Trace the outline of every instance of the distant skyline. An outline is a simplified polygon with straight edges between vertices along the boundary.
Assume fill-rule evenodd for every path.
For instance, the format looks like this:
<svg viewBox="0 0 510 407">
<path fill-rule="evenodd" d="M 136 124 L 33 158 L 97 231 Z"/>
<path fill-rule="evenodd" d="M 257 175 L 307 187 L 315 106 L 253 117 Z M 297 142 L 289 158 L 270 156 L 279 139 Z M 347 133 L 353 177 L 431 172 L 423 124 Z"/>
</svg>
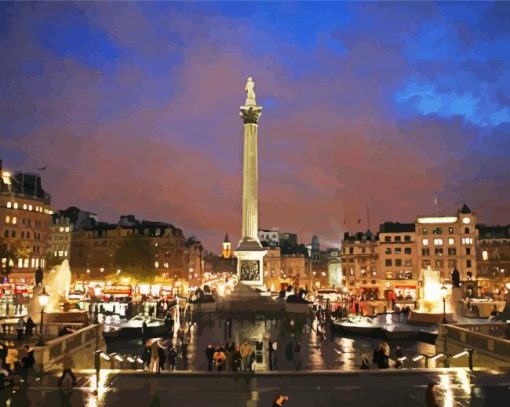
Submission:
<svg viewBox="0 0 510 407">
<path fill-rule="evenodd" d="M 413 222 L 417 215 L 452 214 L 466 202 L 482 223 L 510 224 L 510 2 L 249 3 L 51 2 L 45 3 L 0 3 L 0 143 L 0 155 L 6 167 L 34 172 L 43 167 L 43 186 L 51 195 L 55 210 L 75 206 L 98 214 L 101 220 L 115 222 L 120 215 L 133 214 L 139 219 L 167 221 L 202 240 L 208 250 L 219 252 L 226 231 L 235 245 L 241 232 L 242 124 L 239 115 L 246 78 L 252 75 L 263 112 L 259 127 L 259 226 L 298 233 L 301 242 L 308 243 L 316 233 L 324 246 L 339 244 L 343 231 L 366 230 L 366 209 L 369 204 L 372 231 L 385 221 Z"/>
</svg>

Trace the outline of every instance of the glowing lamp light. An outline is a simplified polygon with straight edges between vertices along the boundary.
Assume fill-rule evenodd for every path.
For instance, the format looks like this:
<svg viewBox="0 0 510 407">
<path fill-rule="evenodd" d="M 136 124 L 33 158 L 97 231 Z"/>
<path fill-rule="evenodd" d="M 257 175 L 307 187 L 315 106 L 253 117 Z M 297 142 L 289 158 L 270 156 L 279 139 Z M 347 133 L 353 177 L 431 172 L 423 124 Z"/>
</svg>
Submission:
<svg viewBox="0 0 510 407">
<path fill-rule="evenodd" d="M 447 290 L 448 291 L 446 286 L 444 284 L 441 288 L 441 294 L 443 298 L 446 298 L 447 294 Z"/>
<path fill-rule="evenodd" d="M 39 293 L 38 299 L 39 303 L 42 307 L 45 307 L 48 303 L 49 299 L 49 295 L 46 293 L 45 288 L 44 286 L 43 288 L 43 290 L 40 295 Z"/>
<path fill-rule="evenodd" d="M 507 283 L 506 284 L 506 288 L 510 290 L 510 282 L 509 282 Z"/>
<path fill-rule="evenodd" d="M 101 292 L 101 288 L 98 284 L 95 288 L 94 286 L 94 293 L 96 297 L 99 296 L 100 296 Z"/>
</svg>

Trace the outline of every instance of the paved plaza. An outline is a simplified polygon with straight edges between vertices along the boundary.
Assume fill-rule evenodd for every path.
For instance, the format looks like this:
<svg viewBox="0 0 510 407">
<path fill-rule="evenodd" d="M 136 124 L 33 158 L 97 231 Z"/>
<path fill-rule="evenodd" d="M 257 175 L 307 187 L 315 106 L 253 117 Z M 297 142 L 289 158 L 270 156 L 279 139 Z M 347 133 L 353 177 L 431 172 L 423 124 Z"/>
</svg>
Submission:
<svg viewBox="0 0 510 407">
<path fill-rule="evenodd" d="M 480 406 L 506 406 L 510 397 L 510 374 L 479 372 L 470 373 L 463 369 L 450 369 L 420 370 L 352 372 L 323 372 L 306 373 L 286 372 L 255 374 L 199 373 L 165 373 L 160 375 L 137 372 L 102 372 L 100 378 L 100 388 L 97 396 L 93 394 L 95 387 L 95 376 L 93 371 L 80 371 L 77 388 L 70 388 L 70 381 L 61 388 L 56 387 L 58 372 L 51 372 L 37 382 L 33 381 L 28 387 L 19 384 L 13 389 L 6 389 L 1 393 L 2 405 L 11 406 L 176 406 L 202 406 L 247 407 L 270 406 L 274 397 L 279 393 L 288 394 L 289 400 L 285 407 L 324 406 L 380 406 L 403 407 L 424 406 L 426 385 L 431 381 L 439 383 L 435 394 L 439 406 L 449 407 Z"/>
</svg>

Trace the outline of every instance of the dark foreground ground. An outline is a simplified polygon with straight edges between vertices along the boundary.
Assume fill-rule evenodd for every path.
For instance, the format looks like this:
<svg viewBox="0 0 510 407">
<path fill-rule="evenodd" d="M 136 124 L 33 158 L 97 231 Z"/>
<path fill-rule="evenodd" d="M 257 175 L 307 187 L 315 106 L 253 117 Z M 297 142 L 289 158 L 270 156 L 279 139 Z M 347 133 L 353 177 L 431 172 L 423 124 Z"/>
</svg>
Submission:
<svg viewBox="0 0 510 407">
<path fill-rule="evenodd" d="M 510 373 L 470 372 L 464 369 L 404 370 L 399 371 L 337 372 L 288 372 L 247 374 L 205 373 L 168 373 L 159 375 L 139 372 L 101 372 L 99 394 L 94 396 L 95 378 L 93 371 L 80 371 L 77 387 L 71 389 L 69 380 L 62 389 L 57 387 L 56 372 L 48 374 L 39 381 L 32 381 L 28 387 L 21 384 L 12 389 L 6 389 L 1 392 L 1 406 L 139 406 L 177 406 L 181 407 L 196 406 L 200 407 L 215 406 L 241 406 L 246 407 L 271 406 L 274 398 L 278 393 L 285 393 L 290 398 L 285 407 L 324 406 L 353 406 L 360 407 L 371 406 L 408 407 L 425 405 L 425 392 L 427 384 L 432 380 L 439 383 L 435 393 L 439 406 L 508 406 L 510 401 Z"/>
</svg>

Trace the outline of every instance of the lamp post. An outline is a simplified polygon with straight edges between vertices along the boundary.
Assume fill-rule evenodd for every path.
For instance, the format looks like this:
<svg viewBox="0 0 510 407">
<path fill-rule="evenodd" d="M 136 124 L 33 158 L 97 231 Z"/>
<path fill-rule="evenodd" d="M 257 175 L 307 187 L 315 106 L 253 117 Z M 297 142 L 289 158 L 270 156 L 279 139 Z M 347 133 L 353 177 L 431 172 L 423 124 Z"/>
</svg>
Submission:
<svg viewBox="0 0 510 407">
<path fill-rule="evenodd" d="M 36 346 L 43 346 L 45 345 L 43 339 L 43 325 L 44 309 L 47 304 L 49 299 L 49 295 L 45 292 L 45 288 L 44 286 L 42 291 L 38 296 L 38 300 L 41 307 L 41 314 L 40 329 L 40 333 L 39 340 L 36 344 Z"/>
<path fill-rule="evenodd" d="M 443 318 L 442 322 L 443 324 L 447 324 L 448 323 L 446 315 L 446 300 L 447 292 L 447 288 L 443 283 L 443 285 L 441 288 L 441 293 L 443 301 Z"/>
</svg>

